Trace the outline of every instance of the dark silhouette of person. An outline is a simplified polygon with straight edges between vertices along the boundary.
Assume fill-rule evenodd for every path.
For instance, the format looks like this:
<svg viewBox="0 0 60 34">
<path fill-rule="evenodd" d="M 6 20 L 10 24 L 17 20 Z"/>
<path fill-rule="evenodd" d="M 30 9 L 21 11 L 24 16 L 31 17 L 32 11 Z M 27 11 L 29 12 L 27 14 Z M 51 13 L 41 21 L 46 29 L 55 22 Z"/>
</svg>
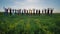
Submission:
<svg viewBox="0 0 60 34">
<path fill-rule="evenodd" d="M 15 10 L 15 15 L 16 13 L 16 8 Z"/>
<path fill-rule="evenodd" d="M 38 14 L 38 10 L 36 8 L 36 14 Z"/>
<path fill-rule="evenodd" d="M 22 13 L 23 15 L 23 11 L 22 9 Z"/>
<path fill-rule="evenodd" d="M 12 9 L 12 13 L 14 16 L 14 9 Z"/>
<path fill-rule="evenodd" d="M 12 9 L 10 7 L 9 11 L 10 9 L 10 15 L 12 15 Z"/>
<path fill-rule="evenodd" d="M 26 11 L 26 15 L 28 15 L 28 8 Z"/>
<path fill-rule="evenodd" d="M 42 13 L 43 15 L 43 11 L 42 9 Z"/>
<path fill-rule="evenodd" d="M 47 12 L 48 15 L 50 10 L 50 9 L 48 7 Z"/>
<path fill-rule="evenodd" d="M 31 16 L 32 14 L 32 9 L 31 11 Z"/>
<path fill-rule="evenodd" d="M 21 11 L 21 9 L 18 9 L 20 10 L 16 10 L 18 11 L 18 15 L 20 15 Z"/>
<path fill-rule="evenodd" d="M 40 11 L 39 9 L 39 13 L 40 15 Z"/>
<path fill-rule="evenodd" d="M 51 15 L 53 13 L 53 9 L 51 9 Z"/>
<path fill-rule="evenodd" d="M 28 11 L 27 9 L 27 13 L 28 15 Z"/>
<path fill-rule="evenodd" d="M 35 9 L 33 9 L 33 14 L 35 14 Z"/>
<path fill-rule="evenodd" d="M 26 9 L 24 9 L 24 14 L 26 14 Z"/>
<path fill-rule="evenodd" d="M 46 8 L 45 10 L 45 15 L 46 13 Z"/>
<path fill-rule="evenodd" d="M 5 8 L 5 15 L 8 15 L 8 10 L 9 9 Z"/>
<path fill-rule="evenodd" d="M 16 10 L 17 15 L 19 15 L 19 10 Z"/>
<path fill-rule="evenodd" d="M 19 14 L 21 14 L 21 9 L 19 9 Z"/>
<path fill-rule="evenodd" d="M 30 16 L 32 12 L 30 8 L 29 10 L 29 14 Z"/>
</svg>

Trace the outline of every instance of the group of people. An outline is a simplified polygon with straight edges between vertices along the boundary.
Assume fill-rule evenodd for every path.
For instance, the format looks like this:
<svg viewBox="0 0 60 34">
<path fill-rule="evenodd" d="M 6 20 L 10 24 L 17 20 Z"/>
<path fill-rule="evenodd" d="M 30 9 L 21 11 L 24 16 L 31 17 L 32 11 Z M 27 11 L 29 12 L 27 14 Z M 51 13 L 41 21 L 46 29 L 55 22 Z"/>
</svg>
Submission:
<svg viewBox="0 0 60 34">
<path fill-rule="evenodd" d="M 42 9 L 43 10 L 37 9 L 14 9 L 8 8 L 4 8 L 5 12 L 6 15 L 11 14 L 9 15 L 19 14 L 17 15 L 24 14 L 52 14 L 53 13 L 53 9 L 52 8 Z"/>
</svg>

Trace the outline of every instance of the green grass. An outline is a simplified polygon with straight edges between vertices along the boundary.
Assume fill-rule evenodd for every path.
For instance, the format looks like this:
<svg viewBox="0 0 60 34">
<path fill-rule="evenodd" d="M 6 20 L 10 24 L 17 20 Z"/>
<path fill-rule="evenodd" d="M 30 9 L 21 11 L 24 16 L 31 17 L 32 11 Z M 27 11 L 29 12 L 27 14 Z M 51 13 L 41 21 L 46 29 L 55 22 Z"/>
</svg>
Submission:
<svg viewBox="0 0 60 34">
<path fill-rule="evenodd" d="M 8 15 L 4 15 L 3 13 L 0 13 L 0 34 L 60 34 L 60 14 L 56 14 L 48 15 L 42 15 L 42 13 L 39 17 L 39 15 L 29 15 L 31 16 L 27 15 L 10 15 L 12 16 Z"/>
</svg>

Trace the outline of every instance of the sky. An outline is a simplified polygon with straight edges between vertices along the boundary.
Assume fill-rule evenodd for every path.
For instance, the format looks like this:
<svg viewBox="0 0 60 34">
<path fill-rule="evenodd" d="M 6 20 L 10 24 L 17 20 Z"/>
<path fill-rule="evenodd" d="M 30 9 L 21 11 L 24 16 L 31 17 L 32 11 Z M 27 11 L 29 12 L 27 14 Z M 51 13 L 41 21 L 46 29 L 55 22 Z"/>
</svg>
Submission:
<svg viewBox="0 0 60 34">
<path fill-rule="evenodd" d="M 5 10 L 4 9 L 3 7 L 7 8 L 18 9 L 34 9 L 32 8 L 39 9 L 43 9 L 47 8 L 45 9 L 50 8 L 54 8 L 54 13 L 60 13 L 60 0 L 0 0 L 0 12 Z"/>
</svg>

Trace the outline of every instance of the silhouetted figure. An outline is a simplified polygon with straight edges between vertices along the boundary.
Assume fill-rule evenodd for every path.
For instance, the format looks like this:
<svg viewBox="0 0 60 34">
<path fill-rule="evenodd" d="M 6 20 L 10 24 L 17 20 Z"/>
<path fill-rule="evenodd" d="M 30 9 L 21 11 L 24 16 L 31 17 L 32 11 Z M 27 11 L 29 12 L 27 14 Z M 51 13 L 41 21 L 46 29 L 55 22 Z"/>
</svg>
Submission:
<svg viewBox="0 0 60 34">
<path fill-rule="evenodd" d="M 53 13 L 53 9 L 51 9 L 51 15 Z"/>
<path fill-rule="evenodd" d="M 40 11 L 39 9 L 39 13 L 40 15 Z"/>
<path fill-rule="evenodd" d="M 30 8 L 29 10 L 29 15 L 33 14 L 32 13 L 32 10 Z"/>
<path fill-rule="evenodd" d="M 32 10 L 30 10 L 30 14 L 32 15 Z"/>
<path fill-rule="evenodd" d="M 3 8 L 5 9 L 5 15 L 8 15 L 8 9 L 7 8 Z"/>
<path fill-rule="evenodd" d="M 48 7 L 47 12 L 48 15 L 50 10 L 50 9 Z"/>
<path fill-rule="evenodd" d="M 16 8 L 16 14 L 18 14 L 18 10 Z"/>
<path fill-rule="evenodd" d="M 18 12 L 18 14 L 21 14 L 21 9 L 19 9 Z"/>
<path fill-rule="evenodd" d="M 36 8 L 36 14 L 38 14 L 38 10 Z"/>
<path fill-rule="evenodd" d="M 16 13 L 16 8 L 15 10 L 15 15 Z"/>
<path fill-rule="evenodd" d="M 43 11 L 42 9 L 42 13 L 43 15 Z"/>
<path fill-rule="evenodd" d="M 12 9 L 10 7 L 9 11 L 10 9 L 10 15 L 12 15 Z"/>
<path fill-rule="evenodd" d="M 35 9 L 33 9 L 33 14 L 35 14 Z"/>
<path fill-rule="evenodd" d="M 23 15 L 23 11 L 22 9 L 22 13 Z"/>
<path fill-rule="evenodd" d="M 24 14 L 26 14 L 26 9 L 24 9 Z"/>
<path fill-rule="evenodd" d="M 46 8 L 45 10 L 45 15 L 46 13 Z"/>
<path fill-rule="evenodd" d="M 28 15 L 28 10 L 26 10 L 26 14 Z"/>
<path fill-rule="evenodd" d="M 14 15 L 14 9 L 12 9 L 12 15 Z"/>
</svg>

